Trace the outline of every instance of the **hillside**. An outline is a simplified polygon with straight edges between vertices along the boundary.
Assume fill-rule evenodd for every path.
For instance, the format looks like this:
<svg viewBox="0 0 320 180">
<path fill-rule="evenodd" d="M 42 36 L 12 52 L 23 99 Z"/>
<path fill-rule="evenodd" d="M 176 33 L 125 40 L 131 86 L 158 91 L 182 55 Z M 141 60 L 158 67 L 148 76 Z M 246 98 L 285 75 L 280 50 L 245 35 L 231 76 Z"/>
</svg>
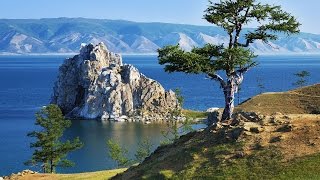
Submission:
<svg viewBox="0 0 320 180">
<path fill-rule="evenodd" d="M 286 92 L 274 93 L 267 93 L 261 94 L 251 98 L 237 107 L 236 106 L 236 111 L 245 111 L 249 112 L 253 111 L 258 112 L 265 114 L 272 114 L 278 112 L 284 114 L 320 114 L 320 84 L 316 84 L 316 85 L 305 87 L 290 91 Z"/>
<path fill-rule="evenodd" d="M 112 179 L 139 179 L 143 178 L 148 179 L 287 179 L 298 178 L 319 179 L 320 161 L 320 141 L 319 137 L 320 125 L 320 115 L 310 115 L 302 118 L 294 116 L 289 116 L 284 118 L 281 116 L 276 116 L 277 121 L 242 122 L 242 125 L 217 127 L 199 132 L 194 132 L 182 137 L 172 145 L 164 146 L 159 148 L 148 158 L 140 165 L 136 167 L 132 167 L 122 174 L 117 175 Z"/>
<path fill-rule="evenodd" d="M 207 43 L 218 44 L 227 44 L 227 35 L 223 30 L 214 26 L 199 26 L 178 24 L 158 23 L 142 23 L 119 20 L 87 19 L 83 18 L 53 18 L 51 19 L 0 19 L 0 53 L 3 54 L 53 53 L 72 53 L 77 52 L 81 43 L 95 43 L 104 42 L 111 51 L 123 53 L 155 53 L 157 49 L 165 45 L 180 44 L 184 49 L 189 50 L 194 46 L 201 46 Z M 259 41 L 251 45 L 251 48 L 258 53 L 320 53 L 320 35 L 305 33 L 300 34 L 288 37 L 286 34 L 279 34 L 279 39 L 272 42 L 268 45 Z M 245 30 L 250 32 L 250 29 Z"/>
<path fill-rule="evenodd" d="M 138 179 L 142 178 L 151 179 L 293 179 L 319 179 L 320 161 L 320 115 L 313 114 L 303 114 L 308 112 L 309 105 L 313 105 L 319 108 L 320 102 L 315 98 L 319 98 L 320 86 L 319 84 L 307 87 L 283 93 L 274 97 L 269 94 L 265 94 L 255 97 L 241 105 L 248 108 L 255 107 L 259 100 L 267 103 L 259 105 L 259 108 L 266 108 L 265 113 L 247 113 L 241 112 L 236 114 L 233 120 L 224 123 L 220 123 L 213 127 L 208 128 L 202 131 L 190 133 L 182 137 L 173 144 L 160 147 L 148 158 L 143 163 L 138 166 L 130 168 L 122 174 L 117 175 L 112 179 Z M 284 97 L 287 98 L 288 93 L 290 98 L 283 100 L 284 104 L 277 104 L 277 100 Z M 275 107 L 277 113 L 272 113 L 274 109 L 268 109 L 267 106 L 272 107 L 275 101 Z M 289 112 L 285 114 L 279 112 L 283 108 L 287 108 L 281 112 Z M 250 108 L 250 112 L 256 110 Z M 293 103 L 300 102 L 299 104 L 290 104 Z M 308 97 L 304 99 L 301 97 Z"/>
</svg>

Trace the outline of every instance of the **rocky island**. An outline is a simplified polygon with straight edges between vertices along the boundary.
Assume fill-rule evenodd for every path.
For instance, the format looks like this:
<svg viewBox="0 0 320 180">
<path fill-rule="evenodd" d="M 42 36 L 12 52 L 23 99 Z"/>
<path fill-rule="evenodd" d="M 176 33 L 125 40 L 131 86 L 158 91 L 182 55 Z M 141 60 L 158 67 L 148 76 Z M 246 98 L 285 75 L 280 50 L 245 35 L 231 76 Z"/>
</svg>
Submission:
<svg viewBox="0 0 320 180">
<path fill-rule="evenodd" d="M 159 82 L 149 78 L 139 72 L 137 68 L 129 64 L 123 64 L 121 55 L 109 51 L 102 42 L 95 46 L 93 44 L 81 45 L 80 54 L 76 55 L 72 58 L 66 59 L 59 69 L 59 73 L 53 89 L 53 93 L 51 103 L 58 105 L 66 116 L 70 118 L 98 119 L 107 120 L 127 120 L 132 118 L 142 120 L 159 120 L 168 118 L 172 111 L 180 107 L 174 92 L 170 90 L 166 92 Z"/>
</svg>

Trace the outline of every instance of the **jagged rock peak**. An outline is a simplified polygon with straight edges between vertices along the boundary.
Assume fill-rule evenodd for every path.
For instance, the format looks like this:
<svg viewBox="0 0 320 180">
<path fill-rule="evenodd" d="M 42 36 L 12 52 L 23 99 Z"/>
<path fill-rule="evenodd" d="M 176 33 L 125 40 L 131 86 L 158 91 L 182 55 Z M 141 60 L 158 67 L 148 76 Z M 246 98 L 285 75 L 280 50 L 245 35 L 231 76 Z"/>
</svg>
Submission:
<svg viewBox="0 0 320 180">
<path fill-rule="evenodd" d="M 83 118 L 94 119 L 98 118 L 105 119 L 123 119 L 133 117 L 145 120 L 159 120 L 167 118 L 174 109 L 180 108 L 174 91 L 167 91 L 162 87 L 160 83 L 147 77 L 138 71 L 134 66 L 122 63 L 121 55 L 110 52 L 102 42 L 95 46 L 91 44 L 86 45 L 82 43 L 79 55 L 66 59 L 59 69 L 59 74 L 56 82 L 54 86 L 54 90 L 52 98 L 52 103 L 57 104 L 67 116 L 74 118 Z"/>
<path fill-rule="evenodd" d="M 80 53 L 79 55 L 82 59 L 94 61 L 98 61 L 102 62 L 105 61 L 106 65 L 109 66 L 113 64 L 113 65 L 117 65 L 122 66 L 122 59 L 120 55 L 109 51 L 106 47 L 103 42 L 102 42 L 95 46 L 92 44 L 91 43 L 87 45 L 84 43 L 81 44 Z"/>
</svg>

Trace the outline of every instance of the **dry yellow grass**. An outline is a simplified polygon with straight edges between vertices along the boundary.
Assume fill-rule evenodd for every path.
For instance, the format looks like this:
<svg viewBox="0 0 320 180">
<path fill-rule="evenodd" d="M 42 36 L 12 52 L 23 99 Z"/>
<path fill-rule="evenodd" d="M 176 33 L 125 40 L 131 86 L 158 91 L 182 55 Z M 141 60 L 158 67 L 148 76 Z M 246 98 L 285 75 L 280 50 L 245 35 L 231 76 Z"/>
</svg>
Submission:
<svg viewBox="0 0 320 180">
<path fill-rule="evenodd" d="M 319 110 L 320 104 L 320 84 L 316 84 L 316 85 L 300 88 L 292 91 L 276 93 L 267 93 L 261 94 L 252 98 L 247 101 L 236 107 L 236 111 L 256 112 L 260 112 L 260 113 L 269 115 L 274 113 L 279 112 L 283 114 L 309 114 Z"/>
</svg>

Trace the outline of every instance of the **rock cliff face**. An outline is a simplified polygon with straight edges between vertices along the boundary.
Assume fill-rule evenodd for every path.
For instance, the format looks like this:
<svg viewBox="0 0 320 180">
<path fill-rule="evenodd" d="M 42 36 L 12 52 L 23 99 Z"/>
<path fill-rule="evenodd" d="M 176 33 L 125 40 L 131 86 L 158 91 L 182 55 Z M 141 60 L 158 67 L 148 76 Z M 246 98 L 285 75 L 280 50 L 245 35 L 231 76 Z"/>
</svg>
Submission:
<svg viewBox="0 0 320 180">
<path fill-rule="evenodd" d="M 158 120 L 166 118 L 173 109 L 180 108 L 175 95 L 174 91 L 167 91 L 156 81 L 151 79 L 140 73 L 134 66 L 122 63 L 122 59 L 120 55 L 108 51 L 105 44 L 101 43 L 95 46 L 91 44 L 87 45 L 82 45 L 80 53 L 72 58 L 66 59 L 59 69 L 59 73 L 58 78 L 54 86 L 54 90 L 51 103 L 57 104 L 68 117 L 77 118 L 100 119 L 113 119 L 131 117 L 141 118 L 143 120 Z"/>
</svg>

